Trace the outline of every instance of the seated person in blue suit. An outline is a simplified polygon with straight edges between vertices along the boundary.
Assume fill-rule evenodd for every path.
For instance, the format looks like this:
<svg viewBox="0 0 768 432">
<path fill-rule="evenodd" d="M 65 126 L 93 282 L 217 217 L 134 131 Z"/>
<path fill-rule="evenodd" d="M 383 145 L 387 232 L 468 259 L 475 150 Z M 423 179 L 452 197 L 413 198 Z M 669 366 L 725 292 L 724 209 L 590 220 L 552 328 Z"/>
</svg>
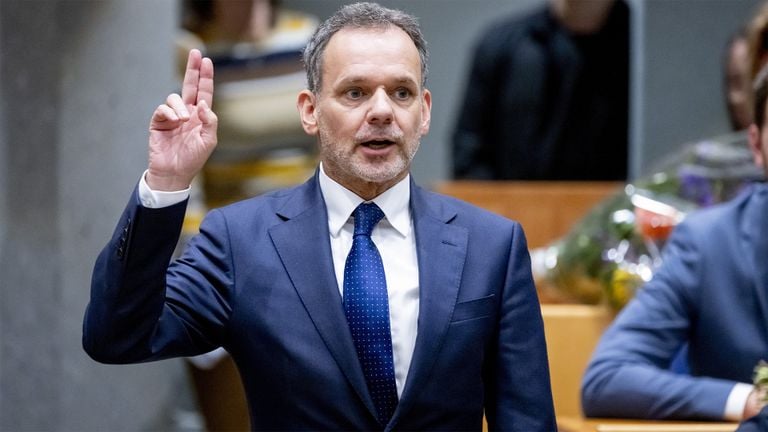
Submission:
<svg viewBox="0 0 768 432">
<path fill-rule="evenodd" d="M 749 186 L 743 193 L 729 202 L 690 214 L 674 231 L 665 248 L 663 264 L 654 276 L 621 312 L 602 337 L 585 372 L 582 385 L 582 405 L 586 416 L 664 419 L 696 419 L 740 421 L 758 414 L 762 405 L 751 384 L 754 368 L 762 358 L 768 360 L 768 214 L 768 184 L 761 182 Z M 768 159 L 768 122 L 766 118 L 766 104 L 768 92 L 768 69 L 764 69 L 755 80 L 754 121 L 748 128 L 749 142 L 756 164 L 764 168 Z M 687 360 L 691 374 L 677 374 L 666 370 L 674 356 L 686 342 L 688 347 Z"/>
<path fill-rule="evenodd" d="M 90 356 L 104 363 L 128 363 L 196 355 L 224 346 L 237 364 L 247 396 L 253 430 L 481 430 L 485 414 L 490 430 L 547 431 L 556 430 L 542 320 L 523 231 L 517 223 L 452 198 L 432 193 L 417 186 L 409 174 L 411 161 L 430 124 L 431 94 L 426 88 L 427 48 L 415 17 L 369 2 L 345 6 L 320 26 L 303 52 L 309 87 L 298 94 L 297 106 L 304 131 L 317 138 L 321 165 L 306 183 L 211 211 L 179 259 L 170 262 L 183 221 L 189 185 L 216 145 L 217 117 L 211 109 L 214 65 L 197 50 L 190 52 L 181 94 L 171 94 L 152 114 L 149 135 L 149 162 L 111 239 L 97 259 L 92 278 L 91 299 L 84 318 L 83 346 Z"/>
</svg>

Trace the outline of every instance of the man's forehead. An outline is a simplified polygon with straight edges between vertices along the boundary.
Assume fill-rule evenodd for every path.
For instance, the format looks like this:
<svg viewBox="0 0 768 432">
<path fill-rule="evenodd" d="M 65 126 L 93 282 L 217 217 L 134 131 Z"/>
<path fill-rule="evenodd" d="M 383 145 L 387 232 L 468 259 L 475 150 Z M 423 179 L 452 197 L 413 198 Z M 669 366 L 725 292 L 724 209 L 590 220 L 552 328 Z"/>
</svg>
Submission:
<svg viewBox="0 0 768 432">
<path fill-rule="evenodd" d="M 330 38 L 327 45 L 329 45 L 340 40 L 349 38 L 353 39 L 363 38 L 372 36 L 381 37 L 385 35 L 388 37 L 400 37 L 404 36 L 413 43 L 409 35 L 402 29 L 395 25 L 380 24 L 362 27 L 352 26 L 347 26 L 343 27 L 334 33 Z"/>
<path fill-rule="evenodd" d="M 390 80 L 412 83 L 418 83 L 421 78 L 421 58 L 415 44 L 409 35 L 400 27 L 392 25 L 369 27 L 345 27 L 335 33 L 329 40 L 323 55 L 322 68 L 322 82 L 330 79 L 338 84 L 340 81 L 349 82 L 361 82 L 367 79 L 369 72 L 359 66 L 369 65 L 376 71 L 382 72 L 391 67 L 396 76 Z M 408 70 L 404 72 L 401 65 L 406 65 Z M 394 70 L 399 66 L 401 67 L 399 72 Z M 330 72 L 335 76 L 327 76 Z"/>
<path fill-rule="evenodd" d="M 362 27 L 345 27 L 336 32 L 329 40 L 323 55 L 323 69 L 329 67 L 331 59 L 344 62 L 361 60 L 366 61 L 374 61 L 382 55 L 389 53 L 391 57 L 397 58 L 397 63 L 401 63 L 409 57 L 417 63 L 417 74 L 421 69 L 421 57 L 415 44 L 408 34 L 398 26 L 390 25 L 388 26 Z"/>
</svg>

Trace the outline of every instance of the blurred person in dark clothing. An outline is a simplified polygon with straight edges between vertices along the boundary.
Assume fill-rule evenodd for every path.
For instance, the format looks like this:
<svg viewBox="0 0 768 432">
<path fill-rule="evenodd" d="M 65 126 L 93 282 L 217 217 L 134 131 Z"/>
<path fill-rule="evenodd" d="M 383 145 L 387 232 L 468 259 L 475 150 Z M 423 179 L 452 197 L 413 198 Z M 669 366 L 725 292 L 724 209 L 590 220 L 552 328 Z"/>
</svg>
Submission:
<svg viewBox="0 0 768 432">
<path fill-rule="evenodd" d="M 459 179 L 576 180 L 625 180 L 627 176 L 628 134 L 628 88 L 629 10 L 623 0 L 551 0 L 544 6 L 527 15 L 510 17 L 495 23 L 488 28 L 477 45 L 453 139 L 454 177 Z"/>
</svg>

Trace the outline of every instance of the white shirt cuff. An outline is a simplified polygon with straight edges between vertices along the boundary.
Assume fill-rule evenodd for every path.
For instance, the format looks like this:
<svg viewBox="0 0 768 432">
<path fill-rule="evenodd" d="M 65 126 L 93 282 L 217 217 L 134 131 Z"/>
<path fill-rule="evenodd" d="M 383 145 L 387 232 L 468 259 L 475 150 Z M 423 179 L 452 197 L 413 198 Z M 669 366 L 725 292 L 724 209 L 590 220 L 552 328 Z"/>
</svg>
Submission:
<svg viewBox="0 0 768 432">
<path fill-rule="evenodd" d="M 147 170 L 141 176 L 139 183 L 138 192 L 141 203 L 144 207 L 151 208 L 161 208 L 170 206 L 186 200 L 190 195 L 190 187 L 179 191 L 153 191 L 147 184 L 145 178 Z"/>
<path fill-rule="evenodd" d="M 737 383 L 733 388 L 730 393 L 727 400 L 724 415 L 724 419 L 731 421 L 741 421 L 748 397 L 753 389 L 753 385 L 742 383 Z"/>
</svg>

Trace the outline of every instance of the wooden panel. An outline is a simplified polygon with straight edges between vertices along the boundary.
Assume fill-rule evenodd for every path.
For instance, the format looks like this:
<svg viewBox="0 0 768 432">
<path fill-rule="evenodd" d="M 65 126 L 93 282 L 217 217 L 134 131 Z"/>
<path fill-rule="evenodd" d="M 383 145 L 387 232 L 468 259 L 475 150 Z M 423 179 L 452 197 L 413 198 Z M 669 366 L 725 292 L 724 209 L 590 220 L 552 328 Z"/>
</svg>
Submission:
<svg viewBox="0 0 768 432">
<path fill-rule="evenodd" d="M 601 335 L 613 318 L 613 314 L 606 308 L 599 306 L 568 304 L 543 304 L 541 307 L 547 344 L 552 390 L 557 418 L 563 416 L 578 417 L 582 416 L 580 400 L 580 386 L 584 370 Z"/>
<path fill-rule="evenodd" d="M 200 412 L 204 419 L 206 431 L 227 432 L 246 431 L 250 429 L 250 421 L 245 394 L 239 372 L 234 362 L 230 356 L 226 355 L 210 368 L 202 369 L 187 361 L 187 370 L 191 378 Z"/>
<path fill-rule="evenodd" d="M 458 198 L 519 222 L 524 228 L 530 249 L 544 246 L 566 234 L 574 224 L 599 202 L 620 190 L 624 184 L 620 182 L 552 182 L 542 181 L 538 182 L 516 181 L 446 181 L 433 185 L 433 190 Z"/>
<path fill-rule="evenodd" d="M 627 419 L 608 418 L 604 419 L 586 419 L 579 417 L 558 417 L 558 431 L 563 432 L 733 432 L 738 428 L 739 424 L 735 422 L 676 421 Z"/>
</svg>

